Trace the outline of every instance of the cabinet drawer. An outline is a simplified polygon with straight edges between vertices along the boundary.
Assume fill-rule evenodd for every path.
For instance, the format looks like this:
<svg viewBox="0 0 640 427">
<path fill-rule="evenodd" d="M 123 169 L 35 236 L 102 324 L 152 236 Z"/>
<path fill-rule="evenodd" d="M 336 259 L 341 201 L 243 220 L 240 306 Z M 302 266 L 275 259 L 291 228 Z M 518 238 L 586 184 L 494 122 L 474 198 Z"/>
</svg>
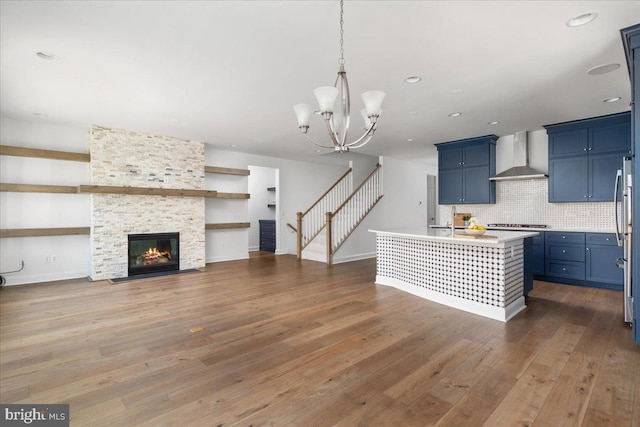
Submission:
<svg viewBox="0 0 640 427">
<path fill-rule="evenodd" d="M 569 278 L 579 280 L 585 280 L 585 264 L 581 262 L 563 261 L 560 260 L 546 259 L 545 264 L 545 273 L 547 276 Z"/>
<path fill-rule="evenodd" d="M 553 243 L 548 243 L 545 248 L 545 256 L 550 259 L 572 261 L 584 262 L 585 258 L 585 249 L 583 245 L 577 244 Z"/>
<path fill-rule="evenodd" d="M 260 232 L 260 237 L 263 238 L 275 238 L 275 230 L 268 231 L 262 230 Z"/>
<path fill-rule="evenodd" d="M 586 233 L 586 241 L 587 245 L 598 245 L 617 246 L 617 242 L 615 234 L 609 233 Z"/>
<path fill-rule="evenodd" d="M 545 242 L 562 242 L 581 243 L 585 243 L 585 233 L 575 232 L 545 232 Z"/>
</svg>

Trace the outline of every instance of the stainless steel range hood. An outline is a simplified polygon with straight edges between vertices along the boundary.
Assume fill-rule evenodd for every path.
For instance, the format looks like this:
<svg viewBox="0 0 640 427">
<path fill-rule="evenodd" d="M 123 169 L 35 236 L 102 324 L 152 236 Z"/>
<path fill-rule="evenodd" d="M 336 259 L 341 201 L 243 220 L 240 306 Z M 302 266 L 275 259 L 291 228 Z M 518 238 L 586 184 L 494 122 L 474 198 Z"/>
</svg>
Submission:
<svg viewBox="0 0 640 427">
<path fill-rule="evenodd" d="M 527 137 L 527 131 L 521 131 L 514 134 L 513 143 L 513 167 L 504 171 L 489 179 L 493 181 L 510 180 L 537 179 L 547 178 L 547 175 L 528 166 Z"/>
</svg>

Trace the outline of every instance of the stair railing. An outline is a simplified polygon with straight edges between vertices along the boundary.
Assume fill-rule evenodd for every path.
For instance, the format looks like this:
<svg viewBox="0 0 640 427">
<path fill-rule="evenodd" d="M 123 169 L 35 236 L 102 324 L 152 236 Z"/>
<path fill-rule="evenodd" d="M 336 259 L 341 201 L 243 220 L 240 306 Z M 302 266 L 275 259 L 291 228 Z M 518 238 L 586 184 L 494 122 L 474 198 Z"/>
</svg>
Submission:
<svg viewBox="0 0 640 427">
<path fill-rule="evenodd" d="M 332 212 L 348 198 L 352 191 L 353 185 L 352 168 L 349 168 L 323 195 L 304 212 L 297 212 L 297 257 L 301 260 L 302 251 L 322 230 L 325 226 L 325 216 L 326 212 Z"/>
<path fill-rule="evenodd" d="M 337 208 L 333 211 L 327 211 L 325 215 L 327 243 L 327 264 L 331 265 L 333 256 L 338 249 L 346 240 L 355 229 L 383 196 L 383 185 L 382 168 L 381 164 L 377 164 L 375 168 L 356 190 Z"/>
</svg>

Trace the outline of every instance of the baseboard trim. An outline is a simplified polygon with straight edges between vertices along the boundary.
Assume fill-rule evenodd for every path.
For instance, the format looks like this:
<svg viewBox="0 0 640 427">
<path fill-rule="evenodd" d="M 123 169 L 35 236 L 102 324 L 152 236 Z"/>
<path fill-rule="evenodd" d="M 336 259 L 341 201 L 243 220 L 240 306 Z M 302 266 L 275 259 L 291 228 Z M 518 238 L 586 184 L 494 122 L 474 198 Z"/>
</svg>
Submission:
<svg viewBox="0 0 640 427">
<path fill-rule="evenodd" d="M 249 255 L 247 252 L 245 255 L 239 256 L 218 257 L 208 258 L 206 259 L 206 263 L 213 263 L 229 261 L 240 260 L 245 259 L 249 259 Z"/>
<path fill-rule="evenodd" d="M 337 264 L 350 262 L 362 260 L 366 259 L 375 258 L 376 256 L 376 252 L 371 252 L 367 253 L 357 254 L 347 256 L 345 257 L 339 257 L 339 258 L 334 256 L 333 260 L 333 264 Z"/>
<path fill-rule="evenodd" d="M 46 283 L 56 281 L 85 278 L 86 278 L 90 275 L 88 270 L 86 271 L 79 271 L 63 272 L 55 274 L 47 274 L 23 276 L 12 278 L 10 274 L 2 276 L 5 278 L 6 282 L 4 286 L 9 286 L 31 284 Z"/>
</svg>

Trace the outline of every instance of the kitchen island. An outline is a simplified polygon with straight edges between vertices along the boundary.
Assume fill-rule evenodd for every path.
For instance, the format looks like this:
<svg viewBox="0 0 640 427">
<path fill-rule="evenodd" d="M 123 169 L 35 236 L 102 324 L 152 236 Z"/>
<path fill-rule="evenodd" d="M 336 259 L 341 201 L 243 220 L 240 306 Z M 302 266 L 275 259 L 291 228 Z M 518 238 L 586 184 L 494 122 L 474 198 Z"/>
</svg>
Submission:
<svg viewBox="0 0 640 427">
<path fill-rule="evenodd" d="M 524 285 L 524 239 L 535 236 L 537 232 L 491 230 L 481 237 L 464 236 L 464 230 L 457 230 L 455 236 L 450 229 L 420 227 L 413 228 L 368 231 L 376 233 L 377 263 L 376 284 L 391 286 L 429 300 L 469 312 L 505 322 L 525 308 Z"/>
</svg>

